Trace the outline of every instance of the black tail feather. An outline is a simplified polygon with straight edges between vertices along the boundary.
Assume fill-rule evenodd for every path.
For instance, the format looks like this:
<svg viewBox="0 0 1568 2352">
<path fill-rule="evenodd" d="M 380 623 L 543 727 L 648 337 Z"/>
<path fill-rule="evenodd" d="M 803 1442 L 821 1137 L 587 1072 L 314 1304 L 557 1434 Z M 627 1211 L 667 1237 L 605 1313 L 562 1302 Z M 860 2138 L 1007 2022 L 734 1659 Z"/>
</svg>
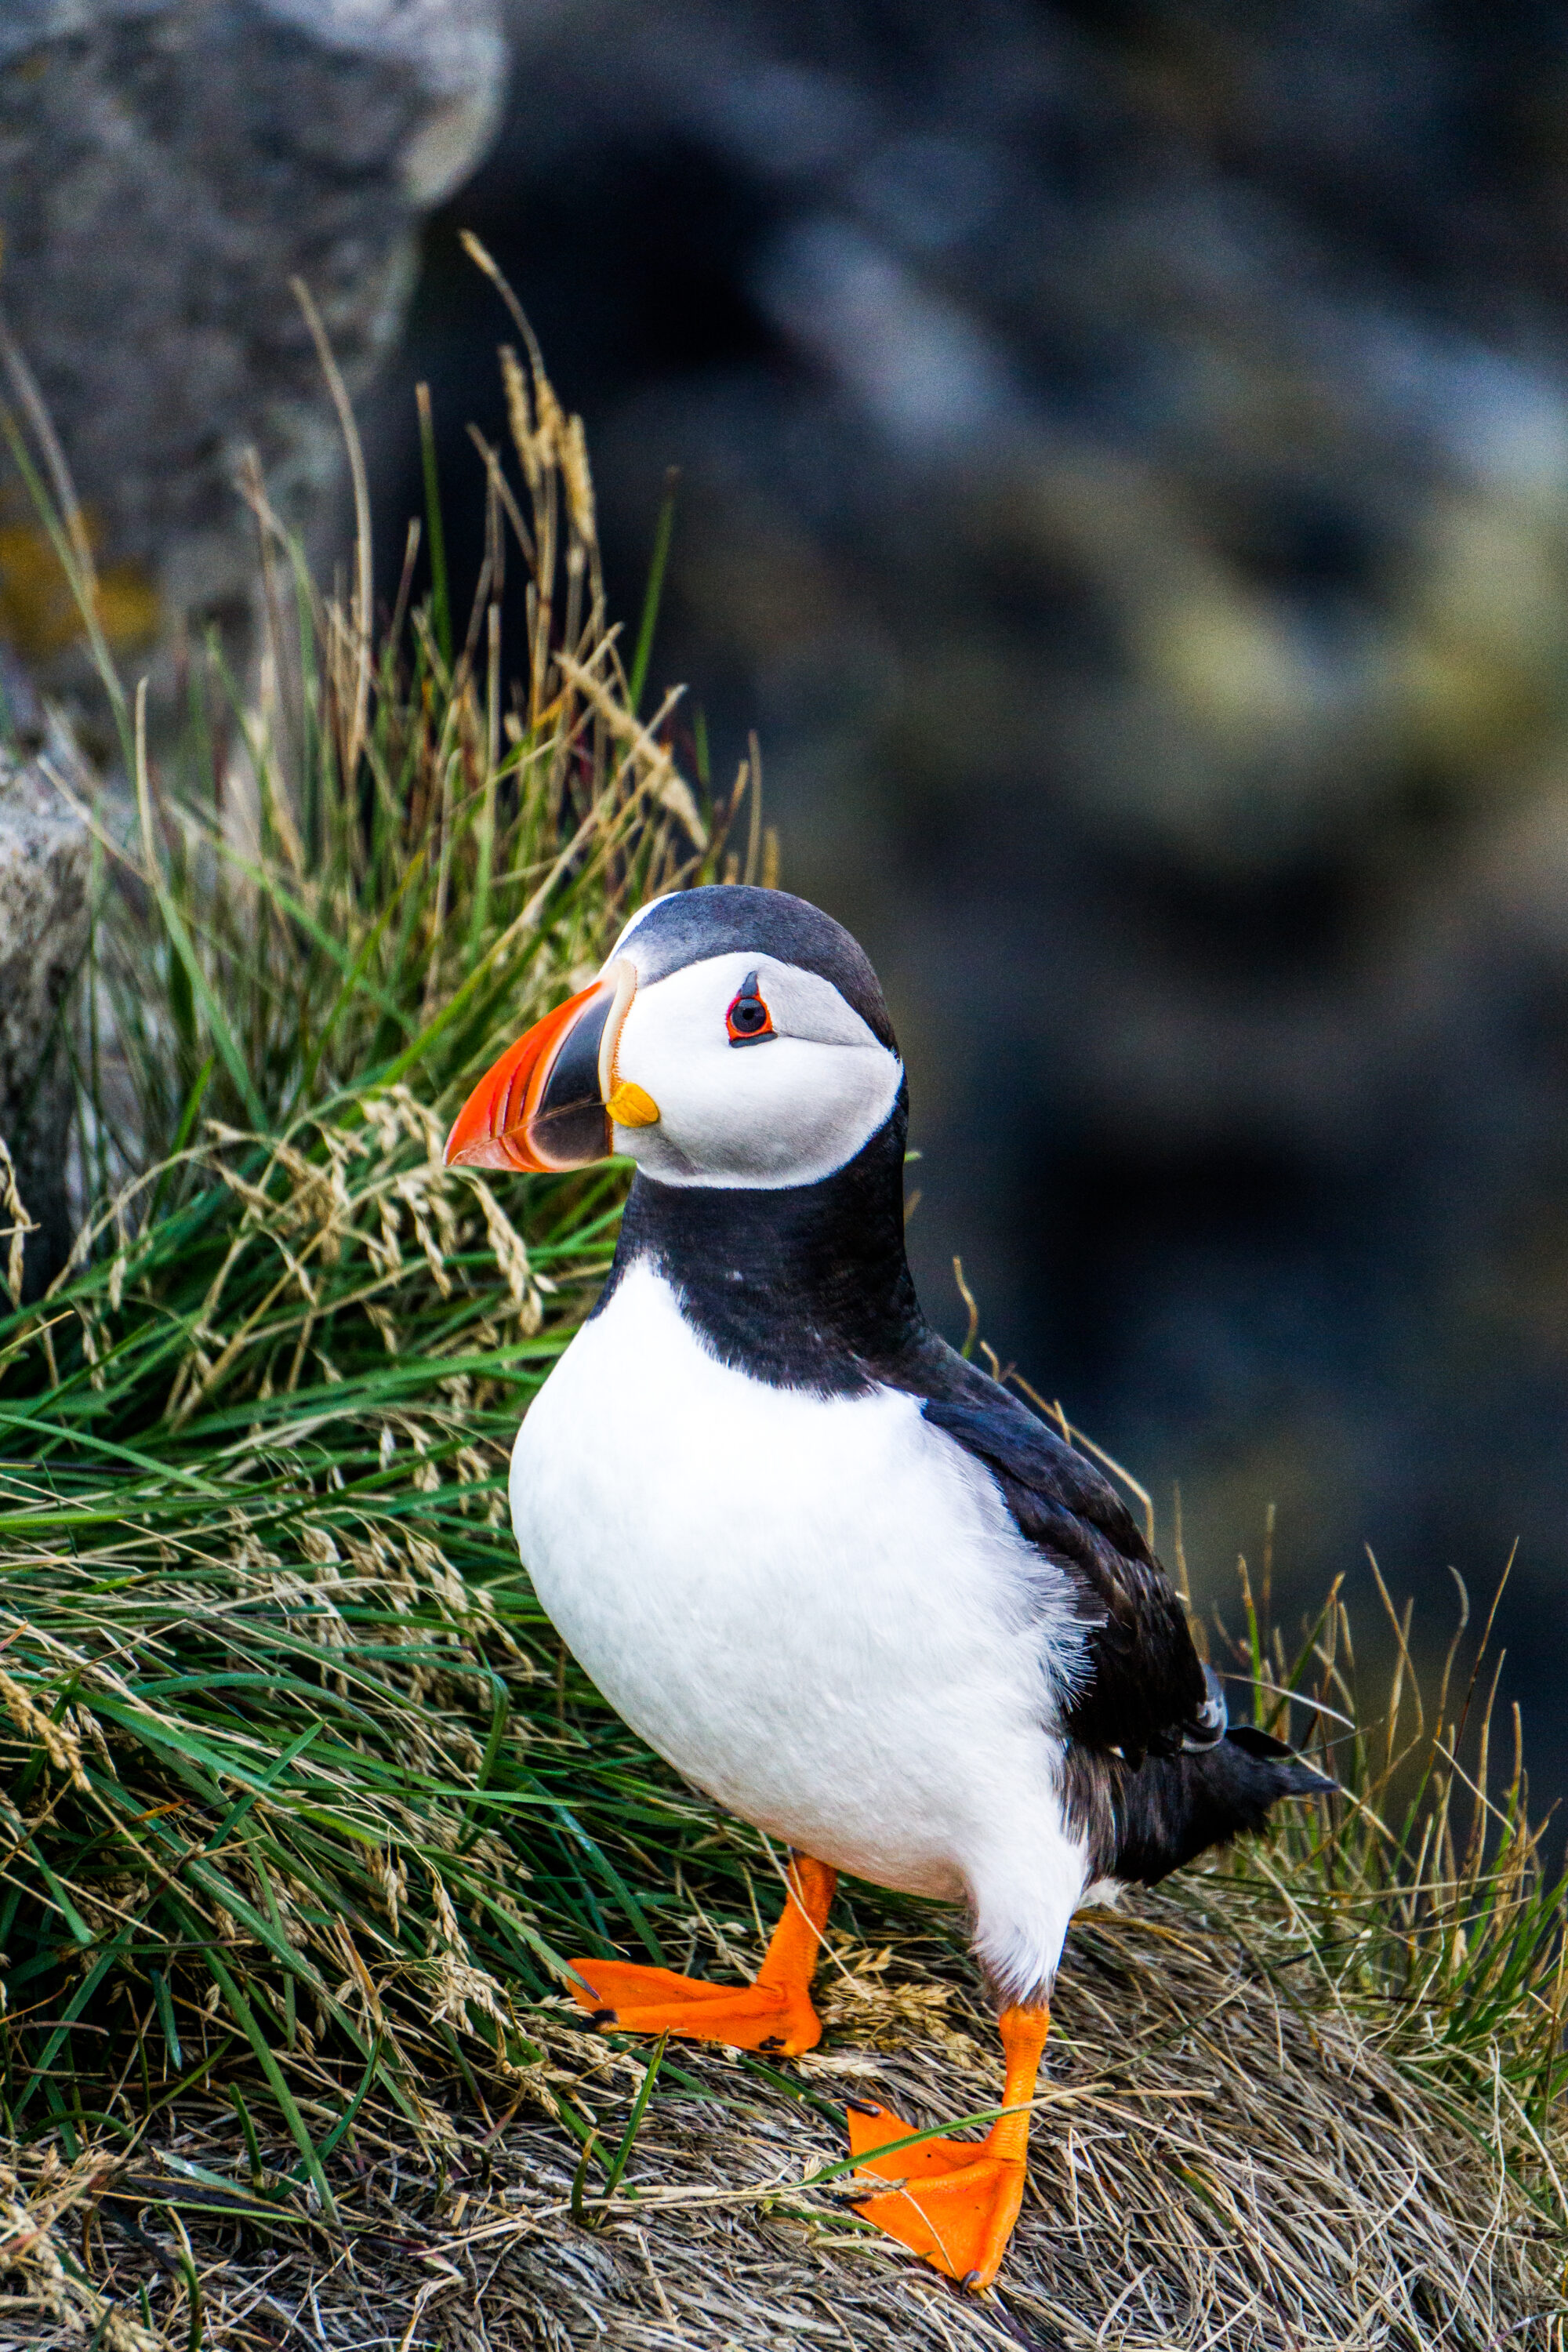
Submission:
<svg viewBox="0 0 1568 2352">
<path fill-rule="evenodd" d="M 1264 1825 L 1272 1806 L 1281 1799 L 1331 1794 L 1338 1786 L 1271 1736 L 1246 1726 L 1234 1727 L 1213 1747 L 1167 1757 L 1149 1755 L 1137 1766 L 1121 1758 L 1078 1749 L 1069 1754 L 1072 1811 L 1083 1813 L 1090 1838 L 1092 1875 L 1152 1885 L 1205 1852 Z"/>
</svg>

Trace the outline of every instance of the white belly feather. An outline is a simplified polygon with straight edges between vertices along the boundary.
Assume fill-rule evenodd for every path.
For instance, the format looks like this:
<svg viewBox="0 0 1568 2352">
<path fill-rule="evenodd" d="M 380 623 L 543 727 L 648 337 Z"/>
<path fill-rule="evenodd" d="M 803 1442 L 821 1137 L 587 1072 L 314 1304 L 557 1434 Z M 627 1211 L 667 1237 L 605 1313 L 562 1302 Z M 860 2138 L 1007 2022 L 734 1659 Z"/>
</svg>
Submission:
<svg viewBox="0 0 1568 2352">
<path fill-rule="evenodd" d="M 581 1664 L 624 1718 L 689 1780 L 744 1819 L 825 1861 L 891 1887 L 973 1903 L 982 1958 L 1009 1979 L 1047 1979 L 1084 1882 L 1083 1850 L 1063 1825 L 1057 1783 L 1058 1705 L 1047 1659 L 1074 1661 L 1077 1639 L 1067 1593 L 1023 1545 L 988 1475 L 921 1416 L 918 1399 L 886 1389 L 862 1399 L 824 1399 L 769 1386 L 720 1363 L 684 1321 L 668 1283 L 639 1265 L 563 1354 L 526 1418 L 511 1458 L 513 1527 L 542 1604 Z"/>
</svg>

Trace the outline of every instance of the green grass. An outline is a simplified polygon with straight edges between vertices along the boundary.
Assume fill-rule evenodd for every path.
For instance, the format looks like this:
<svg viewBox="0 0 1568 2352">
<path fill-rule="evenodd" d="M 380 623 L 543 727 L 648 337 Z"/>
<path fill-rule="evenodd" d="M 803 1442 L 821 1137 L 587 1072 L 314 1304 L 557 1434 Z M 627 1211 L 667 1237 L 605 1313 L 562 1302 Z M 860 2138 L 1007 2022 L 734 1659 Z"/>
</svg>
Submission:
<svg viewBox="0 0 1568 2352">
<path fill-rule="evenodd" d="M 452 2140 L 452 2104 L 534 2091 L 584 2152 L 572 2198 L 582 2210 L 595 2126 L 546 2054 L 545 2018 L 571 1952 L 614 1948 L 680 1964 L 689 1936 L 770 1907 L 763 1850 L 683 1792 L 579 1677 L 533 1601 L 505 1519 L 504 1459 L 521 1412 L 591 1302 L 615 1242 L 620 1174 L 504 1181 L 441 1168 L 445 1126 L 486 1059 L 596 964 L 629 911 L 654 890 L 738 869 L 726 844 L 744 800 L 692 791 L 637 703 L 650 656 L 667 518 L 629 681 L 605 614 L 584 445 L 537 365 L 505 356 L 514 446 L 486 460 L 490 560 L 461 639 L 444 579 L 411 611 L 414 540 L 396 609 L 373 645 L 362 587 L 347 610 L 320 595 L 252 483 L 269 623 L 258 703 L 247 706 L 215 656 L 196 667 L 174 749 L 150 756 L 142 697 L 105 672 L 134 789 L 122 817 L 97 804 L 102 869 L 91 955 L 71 1020 L 93 1207 L 72 1265 L 46 1298 L 0 1317 L 0 2107 L 13 2140 L 132 2146 L 175 2097 L 230 2089 L 258 2181 L 258 2128 L 284 2135 L 294 2182 L 331 2216 L 332 2156 L 366 2112 L 393 2113 L 436 2152 Z M 1566 1975 L 1563 1891 L 1546 1874 L 1516 1764 L 1496 1780 L 1488 1685 L 1468 1652 L 1423 1708 L 1401 1622 L 1393 1685 L 1362 1686 L 1339 1595 L 1292 1656 L 1247 1598 L 1237 1658 L 1274 1725 L 1296 1694 L 1336 1711 L 1314 1717 L 1345 1794 L 1327 1808 L 1289 1808 L 1273 1836 L 1177 1883 L 1169 1903 L 1235 1939 L 1291 2012 L 1347 2021 L 1457 2133 L 1492 2151 L 1561 2260 Z M 952 1959 L 962 1933 L 918 1906 L 851 1897 L 849 1918 L 880 1933 L 894 1920 Z M 498 635 L 502 564 L 531 576 L 529 644 L 508 655 Z M 90 614 L 89 562 L 57 499 L 56 539 Z M 631 2150 L 642 2109 L 591 2160 L 601 2187 Z M 1090 1961 L 1108 1931 L 1087 1923 L 1073 1943 Z M 654 2105 L 693 2077 L 667 2061 Z M 440 544 L 433 461 L 426 540 Z"/>
<path fill-rule="evenodd" d="M 395 614 L 373 649 L 359 614 L 323 602 L 252 483 L 270 618 L 258 707 L 246 707 L 214 654 L 191 680 L 189 719 L 166 761 L 149 760 L 143 695 L 106 681 L 124 721 L 135 824 L 94 815 L 105 871 L 76 1029 L 85 1141 L 102 1197 L 50 1296 L 0 1320 L 0 1946 L 8 1958 L 2 2098 L 16 2130 L 88 2126 L 236 2057 L 255 2064 L 292 2125 L 288 2063 L 330 2043 L 423 2125 L 429 2074 L 528 2063 L 517 2007 L 560 1982 L 562 1952 L 623 1937 L 656 1950 L 671 1846 L 710 1832 L 579 1682 L 530 1596 L 504 1517 L 505 1458 L 521 1411 L 590 1302 L 614 1245 L 621 1174 L 508 1186 L 440 1166 L 448 1118 L 486 1060 L 599 961 L 630 909 L 657 890 L 735 868 L 722 845 L 742 794 L 700 808 L 653 725 L 639 725 L 605 616 L 581 427 L 506 353 L 520 495 L 489 458 L 489 561 L 462 646 L 434 601 Z M 528 564 L 535 625 L 518 675 L 504 666 L 498 625 L 502 562 Z M 93 588 L 63 525 L 57 536 L 89 611 Z M 300 2163 L 326 2194 L 313 2144 L 300 2125 Z"/>
</svg>

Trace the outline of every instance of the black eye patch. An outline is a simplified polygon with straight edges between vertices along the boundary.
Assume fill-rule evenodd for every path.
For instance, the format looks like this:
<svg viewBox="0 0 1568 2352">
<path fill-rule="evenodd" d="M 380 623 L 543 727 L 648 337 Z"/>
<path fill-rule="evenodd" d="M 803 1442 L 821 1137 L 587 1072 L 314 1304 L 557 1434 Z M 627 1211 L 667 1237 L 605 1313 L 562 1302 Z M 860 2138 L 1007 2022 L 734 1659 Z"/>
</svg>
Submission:
<svg viewBox="0 0 1568 2352">
<path fill-rule="evenodd" d="M 731 1045 L 741 1046 L 768 1042 L 776 1035 L 768 1007 L 760 995 L 758 972 L 753 971 L 745 977 L 727 1013 L 727 1033 Z"/>
</svg>

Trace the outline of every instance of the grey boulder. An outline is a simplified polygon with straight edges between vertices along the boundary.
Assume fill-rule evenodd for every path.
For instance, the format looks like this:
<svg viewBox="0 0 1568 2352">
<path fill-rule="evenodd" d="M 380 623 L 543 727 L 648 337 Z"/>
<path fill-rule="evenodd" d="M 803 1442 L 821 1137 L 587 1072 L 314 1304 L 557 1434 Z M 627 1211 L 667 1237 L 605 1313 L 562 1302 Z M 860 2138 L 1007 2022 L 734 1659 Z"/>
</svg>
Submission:
<svg viewBox="0 0 1568 2352">
<path fill-rule="evenodd" d="M 338 430 L 290 279 L 302 277 L 315 299 L 351 392 L 364 384 L 402 324 L 419 215 L 458 186 L 486 148 L 503 93 L 507 56 L 495 0 L 11 0 L 0 12 L 0 300 L 62 442 L 96 547 L 109 635 L 129 660 L 167 652 L 186 628 L 222 625 L 231 658 L 247 653 L 256 560 L 254 531 L 233 487 L 242 452 L 258 448 L 274 507 L 307 534 L 326 512 L 342 465 Z M 0 632 L 41 682 L 57 687 L 84 674 L 80 635 L 19 483 L 0 491 Z"/>
</svg>

